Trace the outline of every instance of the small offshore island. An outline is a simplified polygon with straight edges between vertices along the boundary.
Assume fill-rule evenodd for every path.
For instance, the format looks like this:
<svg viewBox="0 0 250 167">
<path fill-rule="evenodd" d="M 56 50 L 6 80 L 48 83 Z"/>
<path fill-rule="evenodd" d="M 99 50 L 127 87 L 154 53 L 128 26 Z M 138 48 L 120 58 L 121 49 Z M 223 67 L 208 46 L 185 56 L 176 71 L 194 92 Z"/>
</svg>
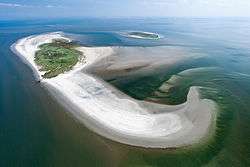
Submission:
<svg viewBox="0 0 250 167">
<path fill-rule="evenodd" d="M 61 32 L 55 32 L 46 34 L 36 35 L 21 39 L 12 46 L 13 51 L 17 54 L 33 69 L 34 73 L 43 86 L 62 104 L 69 109 L 76 118 L 93 131 L 105 137 L 118 142 L 130 145 L 151 148 L 161 148 L 180 147 L 190 145 L 197 143 L 211 135 L 215 123 L 216 109 L 216 105 L 212 100 L 200 98 L 198 87 L 191 87 L 187 96 L 187 101 L 179 105 L 167 105 L 144 101 L 136 100 L 121 92 L 94 74 L 95 70 L 100 69 L 100 71 L 122 71 L 122 74 L 143 68 L 148 70 L 153 67 L 161 64 L 170 65 L 189 58 L 186 54 L 175 48 L 169 48 L 168 58 L 163 61 L 155 60 L 152 56 L 145 60 L 138 56 L 131 60 L 124 60 L 125 53 L 138 53 L 138 55 L 162 54 L 161 49 L 167 49 L 164 47 L 140 48 L 126 47 L 85 47 L 76 45 L 67 37 Z M 156 38 L 160 37 L 152 34 L 131 33 L 131 37 Z M 123 56 L 115 59 L 114 54 L 123 52 Z"/>
<path fill-rule="evenodd" d="M 155 33 L 149 32 L 133 31 L 129 32 L 128 32 L 124 35 L 130 38 L 146 39 L 150 39 L 153 40 L 160 39 L 160 35 Z"/>
</svg>

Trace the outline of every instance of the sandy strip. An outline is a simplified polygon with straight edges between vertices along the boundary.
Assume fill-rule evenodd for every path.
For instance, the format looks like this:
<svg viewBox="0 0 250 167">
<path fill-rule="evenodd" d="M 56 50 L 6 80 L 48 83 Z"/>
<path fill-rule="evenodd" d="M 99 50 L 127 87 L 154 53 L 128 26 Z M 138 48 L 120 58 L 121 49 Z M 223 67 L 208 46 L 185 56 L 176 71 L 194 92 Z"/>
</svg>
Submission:
<svg viewBox="0 0 250 167">
<path fill-rule="evenodd" d="M 91 67 L 95 62 L 104 60 L 114 53 L 114 49 L 110 47 L 81 47 L 77 49 L 83 52 L 85 58 L 84 62 L 79 62 L 71 71 L 51 79 L 42 79 L 43 72 L 39 72 L 39 67 L 37 67 L 34 61 L 34 57 L 39 45 L 50 42 L 54 39 L 68 39 L 61 33 L 49 33 L 25 38 L 18 41 L 13 47 L 17 53 L 23 57 L 33 69 L 35 74 L 41 78 L 41 82 L 52 94 L 55 98 L 69 109 L 75 117 L 95 132 L 112 140 L 127 144 L 137 146 L 157 148 L 178 147 L 192 144 L 197 142 L 202 138 L 206 136 L 213 121 L 213 114 L 216 109 L 215 104 L 210 100 L 199 98 L 198 88 L 192 87 L 189 92 L 187 102 L 181 105 L 171 106 L 157 104 L 135 100 L 122 93 L 107 83 L 100 79 L 87 73 L 87 69 Z"/>
</svg>

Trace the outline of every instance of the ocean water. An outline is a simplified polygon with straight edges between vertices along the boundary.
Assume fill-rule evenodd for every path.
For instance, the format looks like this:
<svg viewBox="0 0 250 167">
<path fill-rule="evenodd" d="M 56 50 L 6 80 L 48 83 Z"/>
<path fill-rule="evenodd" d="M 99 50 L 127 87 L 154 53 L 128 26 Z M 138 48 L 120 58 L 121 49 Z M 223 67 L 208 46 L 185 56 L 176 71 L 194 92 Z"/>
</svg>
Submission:
<svg viewBox="0 0 250 167">
<path fill-rule="evenodd" d="M 37 167 L 54 166 L 67 167 L 72 166 L 76 167 L 81 166 L 109 166 L 148 166 L 158 167 L 175 166 L 206 166 L 210 167 L 219 166 L 250 166 L 250 37 L 250 18 L 217 18 L 210 19 L 202 18 L 198 19 L 176 18 L 163 18 L 159 19 L 79 19 L 8 21 L 0 21 L 0 167 Z M 108 140 L 90 131 L 77 121 L 46 92 L 40 85 L 35 82 L 31 69 L 22 62 L 10 49 L 11 45 L 20 38 L 30 35 L 56 31 L 62 31 L 74 37 L 74 39 L 83 45 L 92 46 L 176 46 L 190 49 L 204 56 L 179 63 L 169 69 L 162 68 L 153 75 L 146 75 L 123 82 L 115 80 L 109 82 L 126 93 L 138 99 L 151 100 L 167 104 L 178 104 L 184 102 L 190 86 L 202 86 L 201 92 L 203 97 L 212 99 L 217 102 L 219 109 L 216 122 L 216 129 L 212 139 L 205 143 L 178 149 L 174 148 L 168 149 L 145 149 L 125 145 Z M 147 40 L 127 38 L 120 34 L 127 31 L 148 31 L 158 33 L 165 38 L 158 40 Z M 162 84 L 167 85 L 171 88 L 167 90 L 158 89 Z"/>
</svg>

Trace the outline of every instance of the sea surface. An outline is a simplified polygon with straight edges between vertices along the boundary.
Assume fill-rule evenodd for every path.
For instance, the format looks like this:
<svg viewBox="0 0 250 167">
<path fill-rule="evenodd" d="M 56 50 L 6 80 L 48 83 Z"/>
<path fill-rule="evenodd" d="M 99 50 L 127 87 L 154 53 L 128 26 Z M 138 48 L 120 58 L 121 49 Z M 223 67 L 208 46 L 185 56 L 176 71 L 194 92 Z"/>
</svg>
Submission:
<svg viewBox="0 0 250 167">
<path fill-rule="evenodd" d="M 245 167 L 250 166 L 250 18 L 162 18 L 154 19 L 150 18 L 126 19 L 86 19 L 34 20 L 0 21 L 0 167 L 108 167 L 188 167 L 204 166 L 209 167 Z M 132 78 L 123 83 L 118 80 L 109 81 L 115 86 L 134 98 L 145 100 L 152 100 L 167 104 L 179 104 L 185 101 L 189 86 L 201 86 L 202 97 L 212 99 L 217 102 L 219 110 L 217 114 L 216 127 L 211 139 L 204 143 L 183 148 L 159 149 L 148 149 L 129 146 L 114 142 L 104 138 L 87 129 L 70 115 L 68 111 L 58 104 L 41 86 L 37 84 L 30 68 L 26 65 L 10 50 L 10 46 L 19 39 L 26 36 L 55 31 L 62 31 L 73 36 L 75 40 L 83 45 L 90 46 L 176 46 L 190 49 L 195 54 L 199 53 L 198 58 L 179 63 L 169 68 L 156 71 L 154 75 Z M 160 34 L 163 38 L 156 40 L 148 40 L 128 38 L 120 34 L 128 31 L 148 31 Z M 164 92 L 158 89 L 163 83 L 171 88 Z"/>
</svg>

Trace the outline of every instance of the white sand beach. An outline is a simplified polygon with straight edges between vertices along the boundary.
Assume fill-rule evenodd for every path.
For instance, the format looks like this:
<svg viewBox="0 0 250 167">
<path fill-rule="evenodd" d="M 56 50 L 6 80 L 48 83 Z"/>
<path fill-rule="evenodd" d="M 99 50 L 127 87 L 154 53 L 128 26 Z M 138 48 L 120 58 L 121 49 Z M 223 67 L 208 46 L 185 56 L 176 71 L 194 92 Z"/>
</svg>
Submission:
<svg viewBox="0 0 250 167">
<path fill-rule="evenodd" d="M 51 33 L 32 36 L 17 41 L 13 46 L 14 51 L 32 68 L 36 76 L 40 78 L 41 82 L 57 100 L 71 111 L 72 114 L 82 123 L 95 132 L 105 137 L 118 142 L 130 145 L 144 147 L 157 148 L 180 147 L 197 143 L 208 135 L 208 133 L 215 122 L 214 118 L 216 110 L 216 106 L 213 101 L 206 99 L 200 99 L 198 87 L 191 87 L 187 97 L 187 101 L 183 104 L 174 106 L 164 105 L 137 100 L 130 97 L 121 92 L 100 78 L 90 73 L 88 69 L 93 69 L 103 67 L 95 65 L 110 62 L 109 58 L 116 53 L 117 48 L 107 47 L 82 47 L 76 48 L 84 54 L 84 60 L 79 61 L 74 68 L 70 71 L 50 79 L 46 79 L 42 78 L 43 72 L 39 71 L 39 68 L 34 61 L 35 52 L 39 49 L 39 45 L 50 42 L 54 39 L 63 39 L 72 40 L 64 36 L 60 31 L 55 33 Z M 124 64 L 120 66 L 122 68 L 142 67 L 155 64 L 142 61 L 131 61 L 130 64 Z M 177 56 L 175 60 L 172 56 L 166 64 L 175 63 L 182 59 L 187 58 L 186 56 Z M 119 69 L 118 65 L 112 65 L 109 69 Z"/>
</svg>

